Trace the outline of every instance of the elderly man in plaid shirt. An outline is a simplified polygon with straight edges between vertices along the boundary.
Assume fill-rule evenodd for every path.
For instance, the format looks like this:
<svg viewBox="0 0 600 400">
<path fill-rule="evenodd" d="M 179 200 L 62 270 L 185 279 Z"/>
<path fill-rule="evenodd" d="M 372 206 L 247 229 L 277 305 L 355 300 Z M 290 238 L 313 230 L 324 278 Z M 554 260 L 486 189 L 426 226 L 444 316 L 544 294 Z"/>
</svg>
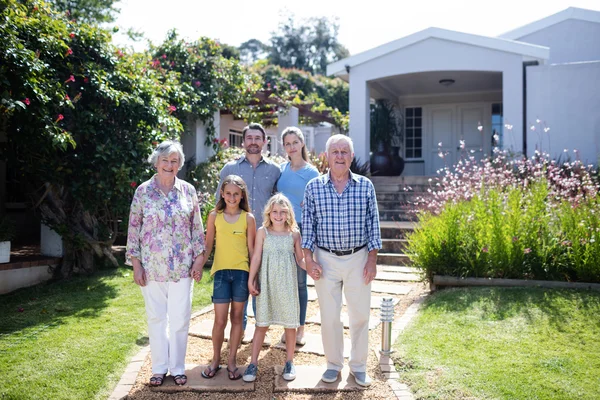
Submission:
<svg viewBox="0 0 600 400">
<path fill-rule="evenodd" d="M 376 260 L 378 251 L 382 246 L 375 190 L 371 181 L 350 171 L 350 166 L 354 157 L 353 144 L 350 138 L 344 135 L 333 135 L 326 143 L 329 172 L 311 180 L 305 190 L 302 221 L 302 247 L 304 251 L 307 273 L 314 279 L 320 308 L 322 337 L 327 366 L 322 378 L 323 382 L 331 383 L 336 381 L 343 366 L 343 324 L 340 318 L 343 289 L 347 303 L 352 348 L 349 363 L 350 371 L 359 385 L 368 386 L 372 383 L 366 371 L 368 354 L 368 327 L 370 311 L 371 281 L 376 277 Z"/>
</svg>

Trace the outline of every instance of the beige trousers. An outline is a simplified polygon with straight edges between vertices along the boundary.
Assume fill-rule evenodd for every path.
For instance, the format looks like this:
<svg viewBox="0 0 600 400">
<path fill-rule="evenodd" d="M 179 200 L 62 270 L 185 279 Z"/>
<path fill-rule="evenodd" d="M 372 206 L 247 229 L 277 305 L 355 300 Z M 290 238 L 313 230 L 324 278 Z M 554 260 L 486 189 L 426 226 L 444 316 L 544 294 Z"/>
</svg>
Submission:
<svg viewBox="0 0 600 400">
<path fill-rule="evenodd" d="M 327 362 L 327 369 L 341 370 L 344 362 L 343 355 L 343 324 L 340 317 L 342 305 L 342 289 L 346 299 L 349 318 L 349 326 L 352 345 L 349 366 L 353 372 L 366 372 L 368 353 L 368 343 L 370 308 L 371 284 L 365 285 L 363 277 L 364 268 L 367 262 L 368 252 L 366 248 L 348 256 L 337 256 L 316 247 L 314 256 L 323 269 L 321 278 L 315 282 L 321 316 L 321 328 L 324 351 Z"/>
</svg>

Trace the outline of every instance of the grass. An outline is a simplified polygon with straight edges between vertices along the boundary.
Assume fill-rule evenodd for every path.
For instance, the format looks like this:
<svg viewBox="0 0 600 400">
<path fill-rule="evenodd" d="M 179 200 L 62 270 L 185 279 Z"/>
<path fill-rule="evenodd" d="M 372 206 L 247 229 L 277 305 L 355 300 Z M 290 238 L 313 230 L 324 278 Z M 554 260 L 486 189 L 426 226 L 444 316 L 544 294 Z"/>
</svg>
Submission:
<svg viewBox="0 0 600 400">
<path fill-rule="evenodd" d="M 395 345 L 395 363 L 403 382 L 407 382 L 418 399 L 600 399 L 600 292 L 520 288 L 471 288 L 443 290 L 432 295 L 424 305 L 413 323 L 401 335 Z"/>
<path fill-rule="evenodd" d="M 0 302 L 4 311 L 0 314 L 0 369 L 2 376 L 0 387 L 0 399 L 80 399 L 107 398 L 120 378 L 128 361 L 140 348 L 148 343 L 144 304 L 140 289 L 133 282 L 132 272 L 127 266 L 116 269 L 105 269 L 90 277 L 78 277 L 67 281 L 39 285 L 0 296 Z M 209 304 L 212 291 L 212 280 L 209 272 L 205 271 L 202 282 L 194 286 L 193 309 L 198 310 Z"/>
</svg>

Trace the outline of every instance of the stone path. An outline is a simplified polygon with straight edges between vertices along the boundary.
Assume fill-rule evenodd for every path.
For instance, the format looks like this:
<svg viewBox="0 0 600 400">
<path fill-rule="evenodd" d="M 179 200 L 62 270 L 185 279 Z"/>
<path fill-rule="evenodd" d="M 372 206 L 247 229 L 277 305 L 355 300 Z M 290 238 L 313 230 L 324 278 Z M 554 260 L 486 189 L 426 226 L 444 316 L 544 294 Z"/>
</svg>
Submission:
<svg viewBox="0 0 600 400">
<path fill-rule="evenodd" d="M 211 341 L 213 322 L 212 305 L 194 315 L 190 329 L 190 340 L 186 368 L 188 383 L 181 387 L 176 385 L 171 377 L 167 377 L 161 387 L 151 388 L 146 385 L 151 373 L 148 346 L 133 359 L 109 400 L 114 400 L 126 397 L 132 400 L 154 398 L 161 393 L 177 400 L 179 392 L 194 392 L 203 398 L 239 399 L 240 394 L 247 399 L 274 398 L 274 393 L 284 394 L 285 398 L 296 399 L 294 394 L 315 396 L 319 398 L 370 399 L 388 399 L 393 398 L 408 400 L 413 398 L 407 387 L 398 382 L 400 375 L 395 371 L 393 361 L 390 357 L 381 356 L 378 351 L 381 337 L 381 323 L 379 319 L 379 309 L 383 298 L 392 298 L 397 311 L 396 321 L 392 327 L 393 341 L 415 313 L 420 301 L 410 306 L 414 299 L 419 299 L 424 290 L 415 280 L 421 279 L 413 267 L 398 265 L 378 265 L 377 279 L 372 283 L 371 316 L 369 325 L 371 350 L 368 371 L 374 382 L 372 386 L 366 389 L 356 384 L 347 367 L 342 370 L 341 376 L 336 382 L 329 384 L 322 382 L 320 378 L 326 367 L 320 331 L 320 317 L 314 283 L 308 276 L 309 315 L 305 331 L 306 345 L 296 347 L 295 363 L 297 378 L 290 382 L 283 380 L 281 376 L 286 347 L 280 340 L 283 329 L 271 328 L 259 357 L 259 377 L 255 383 L 246 383 L 242 380 L 230 381 L 225 366 L 211 379 L 205 379 L 200 375 L 212 357 L 212 345 Z M 251 342 L 254 331 L 254 315 L 250 305 L 248 310 L 249 322 L 237 357 L 239 370 L 242 374 L 250 358 Z M 346 300 L 344 296 L 341 320 L 345 325 L 344 357 L 349 358 L 351 347 L 348 331 L 349 319 L 346 309 Z M 228 345 L 226 341 L 221 356 L 221 362 L 227 361 Z M 229 339 L 230 323 L 225 331 L 225 340 Z M 208 397 L 202 396 L 206 392 Z M 373 357 L 376 363 L 374 368 Z"/>
</svg>

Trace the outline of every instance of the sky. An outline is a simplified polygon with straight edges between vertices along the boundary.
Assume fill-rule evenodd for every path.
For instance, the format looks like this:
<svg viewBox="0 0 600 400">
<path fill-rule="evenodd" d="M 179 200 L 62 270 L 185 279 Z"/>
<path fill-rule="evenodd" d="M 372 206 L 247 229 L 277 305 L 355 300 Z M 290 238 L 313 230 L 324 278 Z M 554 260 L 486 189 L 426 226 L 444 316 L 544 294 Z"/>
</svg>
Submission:
<svg viewBox="0 0 600 400">
<path fill-rule="evenodd" d="M 267 43 L 271 33 L 275 31 L 286 13 L 293 13 L 298 21 L 304 18 L 325 16 L 338 19 L 340 27 L 338 40 L 354 55 L 430 27 L 435 27 L 488 36 L 496 36 L 571 7 L 576 7 L 600 11 L 600 0 L 504 0 L 498 1 L 474 0 L 345 0 L 308 0 L 284 2 L 257 0 L 234 0 L 216 1 L 194 0 L 122 0 L 115 5 L 121 10 L 115 23 L 121 31 L 113 37 L 115 43 L 122 46 L 133 45 L 138 51 L 145 47 L 144 42 L 135 44 L 129 41 L 123 33 L 130 28 L 143 32 L 146 38 L 157 44 L 163 41 L 168 30 L 175 27 L 181 36 L 192 40 L 204 35 L 236 47 L 253 37 Z"/>
</svg>

